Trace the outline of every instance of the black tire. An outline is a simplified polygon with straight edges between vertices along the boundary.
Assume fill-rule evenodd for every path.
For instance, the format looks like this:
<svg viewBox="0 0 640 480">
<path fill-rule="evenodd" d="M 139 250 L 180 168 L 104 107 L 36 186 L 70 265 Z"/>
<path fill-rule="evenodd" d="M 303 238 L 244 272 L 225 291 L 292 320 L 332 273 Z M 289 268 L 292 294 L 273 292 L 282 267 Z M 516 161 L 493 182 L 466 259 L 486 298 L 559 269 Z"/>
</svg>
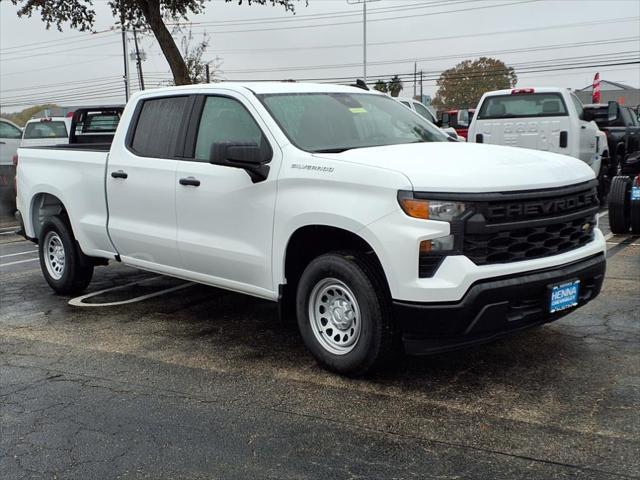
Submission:
<svg viewBox="0 0 640 480">
<path fill-rule="evenodd" d="M 608 195 L 610 191 L 611 185 L 611 179 L 612 179 L 610 163 L 608 156 L 603 156 L 601 163 L 600 170 L 598 176 L 598 181 L 597 194 L 600 205 L 604 206 L 607 200 Z"/>
<path fill-rule="evenodd" d="M 624 234 L 628 232 L 630 225 L 630 192 L 631 182 L 629 178 L 624 176 L 617 176 L 613 178 L 611 189 L 609 196 L 609 223 L 611 230 L 614 234 Z"/>
<path fill-rule="evenodd" d="M 640 200 L 630 200 L 630 225 L 632 233 L 636 234 L 640 234 Z M 633 180 L 632 185 L 640 186 L 640 175 Z"/>
<path fill-rule="evenodd" d="M 80 251 L 69 224 L 59 217 L 51 217 L 44 224 L 39 237 L 38 247 L 41 270 L 47 282 L 56 293 L 64 295 L 75 294 L 83 292 L 90 282 L 93 274 L 93 264 L 90 259 Z M 55 253 L 62 251 L 62 256 Z"/>
<path fill-rule="evenodd" d="M 296 299 L 296 307 L 298 324 L 303 341 L 316 360 L 324 367 L 334 372 L 351 376 L 361 376 L 373 370 L 396 353 L 397 340 L 390 307 L 390 297 L 378 268 L 365 254 L 358 252 L 333 252 L 316 257 L 305 269 L 298 284 Z M 333 305 L 346 299 L 350 307 L 338 314 L 339 320 L 348 321 L 351 312 L 351 324 L 336 326 L 336 316 L 327 314 L 328 318 L 321 318 L 322 314 L 314 315 L 315 297 L 323 302 L 322 290 L 316 290 L 324 285 L 328 294 L 336 281 L 341 283 L 346 289 L 339 285 L 327 300 L 335 299 Z M 332 352 L 326 345 L 336 344 L 335 336 L 344 338 L 351 337 L 346 342 L 354 342 L 341 353 Z M 355 309 L 348 300 L 352 294 L 355 301 Z M 316 311 L 322 311 L 322 305 Z M 321 325 L 327 325 L 326 329 Z"/>
</svg>

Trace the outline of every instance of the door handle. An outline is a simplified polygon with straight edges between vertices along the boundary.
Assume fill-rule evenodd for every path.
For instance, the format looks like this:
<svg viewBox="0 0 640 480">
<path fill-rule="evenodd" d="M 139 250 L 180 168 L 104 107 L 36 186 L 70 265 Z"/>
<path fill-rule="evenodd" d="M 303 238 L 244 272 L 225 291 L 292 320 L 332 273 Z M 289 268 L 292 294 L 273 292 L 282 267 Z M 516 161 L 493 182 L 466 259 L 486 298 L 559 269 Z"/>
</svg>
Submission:
<svg viewBox="0 0 640 480">
<path fill-rule="evenodd" d="M 126 179 L 128 176 L 128 174 L 122 170 L 118 170 L 111 173 L 111 175 L 113 178 L 117 178 Z"/>
<path fill-rule="evenodd" d="M 186 186 L 192 186 L 196 187 L 200 186 L 201 182 L 197 179 L 191 176 L 186 178 L 181 178 L 179 181 L 180 184 Z"/>
</svg>

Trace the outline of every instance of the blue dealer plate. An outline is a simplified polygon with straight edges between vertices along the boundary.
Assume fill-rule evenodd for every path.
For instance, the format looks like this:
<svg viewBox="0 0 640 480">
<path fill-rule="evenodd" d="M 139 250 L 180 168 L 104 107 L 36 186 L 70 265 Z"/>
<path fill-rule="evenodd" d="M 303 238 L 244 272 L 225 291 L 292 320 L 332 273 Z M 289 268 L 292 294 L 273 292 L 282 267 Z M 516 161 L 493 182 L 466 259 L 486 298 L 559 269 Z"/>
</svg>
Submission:
<svg viewBox="0 0 640 480">
<path fill-rule="evenodd" d="M 577 280 L 555 285 L 550 286 L 550 312 L 553 313 L 577 306 L 579 298 L 580 280 Z"/>
<path fill-rule="evenodd" d="M 631 200 L 640 200 L 640 187 L 637 186 L 633 186 L 631 190 Z"/>
</svg>

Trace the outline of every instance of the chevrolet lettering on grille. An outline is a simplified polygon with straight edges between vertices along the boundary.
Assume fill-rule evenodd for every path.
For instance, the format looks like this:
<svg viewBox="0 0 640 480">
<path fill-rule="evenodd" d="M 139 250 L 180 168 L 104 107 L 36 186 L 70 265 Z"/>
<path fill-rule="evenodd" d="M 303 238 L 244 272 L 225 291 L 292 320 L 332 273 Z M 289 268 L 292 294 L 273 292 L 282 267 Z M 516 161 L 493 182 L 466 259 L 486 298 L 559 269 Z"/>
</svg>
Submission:
<svg viewBox="0 0 640 480">
<path fill-rule="evenodd" d="M 551 199 L 543 199 L 534 201 L 493 205 L 488 206 L 488 215 L 491 220 L 507 220 L 515 218 L 530 217 L 541 215 L 545 216 L 569 212 L 579 210 L 586 207 L 595 206 L 598 204 L 596 192 L 590 191 L 567 197 Z"/>
</svg>

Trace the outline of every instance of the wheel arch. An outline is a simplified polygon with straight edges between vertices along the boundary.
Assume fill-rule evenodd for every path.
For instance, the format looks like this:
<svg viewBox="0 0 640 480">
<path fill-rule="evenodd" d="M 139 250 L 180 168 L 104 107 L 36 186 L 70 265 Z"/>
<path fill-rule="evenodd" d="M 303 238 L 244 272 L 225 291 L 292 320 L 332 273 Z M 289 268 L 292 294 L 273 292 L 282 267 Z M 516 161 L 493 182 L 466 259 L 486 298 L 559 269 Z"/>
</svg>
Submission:
<svg viewBox="0 0 640 480">
<path fill-rule="evenodd" d="M 382 282 L 388 293 L 389 289 L 388 281 L 379 257 L 370 243 L 360 235 L 350 230 L 340 227 L 323 224 L 312 224 L 298 227 L 289 237 L 284 252 L 284 257 L 282 261 L 282 277 L 279 283 L 281 287 L 281 293 L 294 293 L 302 272 L 312 259 L 329 251 L 348 250 L 361 251 L 371 256 L 371 260 L 378 268 Z"/>
<path fill-rule="evenodd" d="M 31 229 L 30 233 L 33 238 L 39 239 L 42 228 L 48 218 L 55 216 L 68 215 L 66 207 L 62 200 L 57 195 L 46 192 L 40 192 L 32 196 L 30 204 L 28 219 Z"/>
</svg>

